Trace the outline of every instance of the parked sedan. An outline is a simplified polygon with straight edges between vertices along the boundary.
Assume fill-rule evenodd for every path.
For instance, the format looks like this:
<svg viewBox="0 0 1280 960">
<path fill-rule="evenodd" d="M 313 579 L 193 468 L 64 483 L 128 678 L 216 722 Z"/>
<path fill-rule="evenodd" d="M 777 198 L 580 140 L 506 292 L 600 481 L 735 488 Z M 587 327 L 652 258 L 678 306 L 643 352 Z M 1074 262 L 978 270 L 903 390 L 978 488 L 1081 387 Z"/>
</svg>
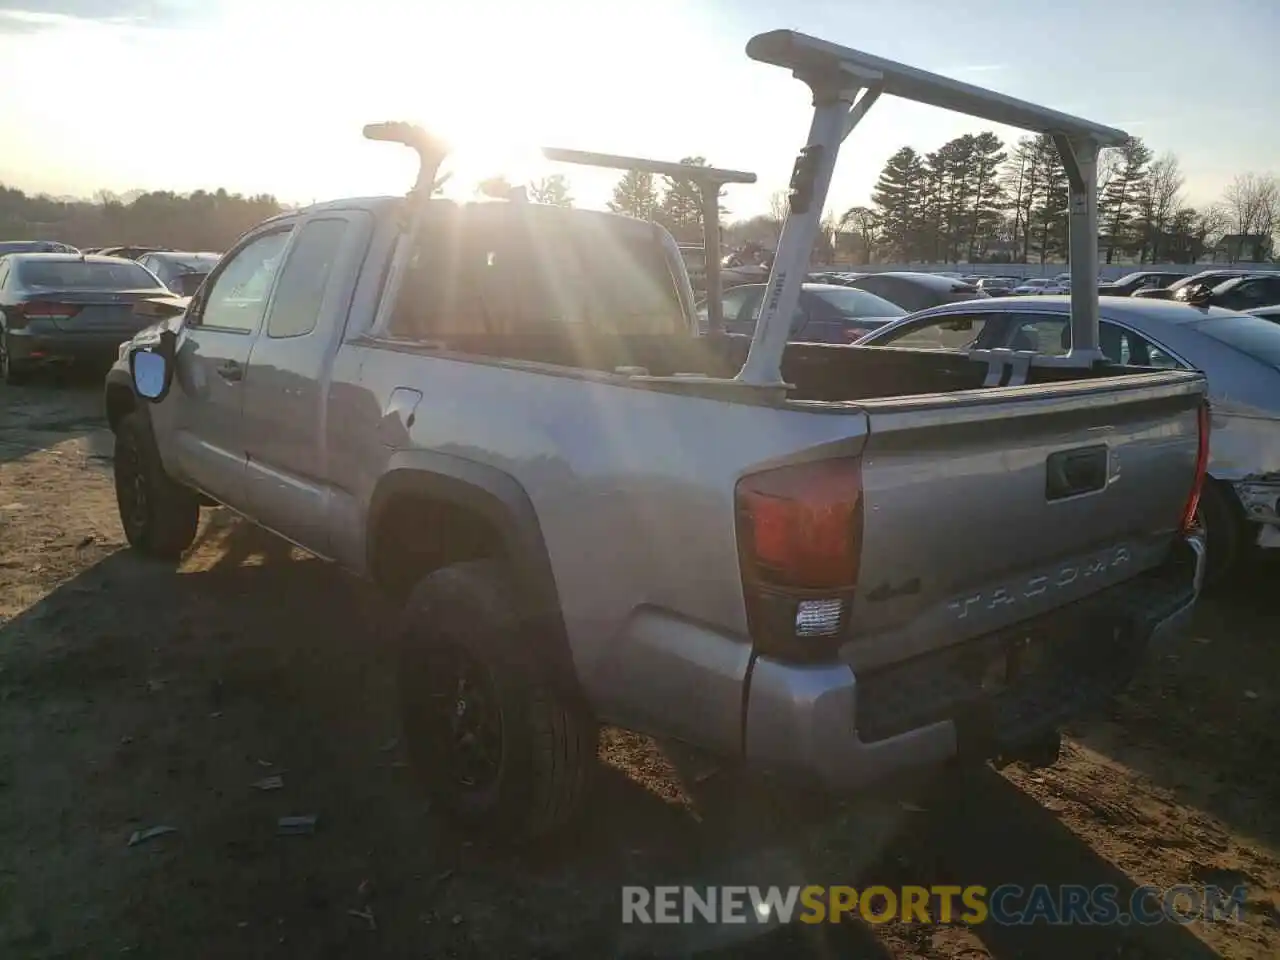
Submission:
<svg viewBox="0 0 1280 960">
<path fill-rule="evenodd" d="M 138 258 L 138 262 L 155 274 L 171 291 L 180 296 L 193 296 L 203 281 L 220 259 L 219 254 L 191 252 L 161 251 L 146 254 Z"/>
<path fill-rule="evenodd" d="M 1182 279 L 1186 274 L 1157 271 L 1138 271 L 1126 275 L 1114 281 L 1100 283 L 1098 287 L 1098 295 L 1113 296 L 1130 296 L 1139 290 L 1152 289 L 1161 289 Z"/>
<path fill-rule="evenodd" d="M 906 315 L 907 311 L 871 293 L 834 284 L 804 283 L 792 325 L 792 341 L 848 344 L 877 328 Z M 750 284 L 735 287 L 725 292 L 722 299 L 725 332 L 753 335 L 766 284 Z M 699 306 L 699 322 L 706 327 L 706 304 Z"/>
<path fill-rule="evenodd" d="M 937 274 L 893 271 L 873 274 L 842 274 L 832 279 L 834 283 L 867 291 L 908 311 L 920 310 L 946 303 L 985 298 L 989 296 L 974 285 L 960 279 Z"/>
<path fill-rule="evenodd" d="M 1216 308 L 1131 298 L 1100 298 L 1100 347 L 1112 362 L 1150 367 L 1199 369 L 1208 377 L 1213 416 L 1209 476 L 1201 501 L 1201 517 L 1208 535 L 1208 578 L 1221 581 L 1252 542 L 1268 549 L 1280 546 L 1280 327 L 1263 317 Z M 1034 299 L 1001 298 L 970 305 L 954 304 L 916 314 L 870 333 L 859 345 L 936 349 L 1006 348 L 1060 356 L 1071 348 L 1069 297 L 1046 297 Z"/>
<path fill-rule="evenodd" d="M 1231 310 L 1245 311 L 1280 304 L 1280 272 L 1233 278 L 1211 287 L 1207 284 L 1189 284 L 1178 290 L 1173 299 L 1202 306 L 1216 306 Z"/>
<path fill-rule="evenodd" d="M 1026 279 L 1020 284 L 1012 289 L 1011 295 L 1015 296 L 1048 295 L 1065 293 L 1069 288 L 1069 279 L 1066 285 L 1060 279 L 1040 278 Z"/>
<path fill-rule="evenodd" d="M 1183 277 L 1162 288 L 1146 288 L 1137 290 L 1131 295 L 1135 298 L 1156 299 L 1173 299 L 1178 291 L 1191 284 L 1199 283 L 1214 286 L 1233 278 L 1253 275 L 1256 271 L 1237 269 L 1213 269 Z"/>
<path fill-rule="evenodd" d="M 15 253 L 42 252 L 75 254 L 80 252 L 75 247 L 56 241 L 28 240 L 12 240 L 8 241 L 0 241 L 0 257 Z"/>
<path fill-rule="evenodd" d="M 0 377 L 8 384 L 20 383 L 36 367 L 75 360 L 114 361 L 119 343 L 132 337 L 146 322 L 134 316 L 134 303 L 169 292 L 156 277 L 136 262 L 121 258 L 44 253 L 11 254 L 0 259 Z"/>
</svg>

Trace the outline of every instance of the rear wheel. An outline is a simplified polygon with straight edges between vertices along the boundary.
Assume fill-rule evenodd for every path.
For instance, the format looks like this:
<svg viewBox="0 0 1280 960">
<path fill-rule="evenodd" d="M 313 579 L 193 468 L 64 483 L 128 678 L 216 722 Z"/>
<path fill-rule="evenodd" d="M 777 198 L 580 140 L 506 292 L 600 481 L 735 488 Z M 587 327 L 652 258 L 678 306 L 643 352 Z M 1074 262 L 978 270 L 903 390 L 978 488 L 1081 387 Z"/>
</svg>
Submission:
<svg viewBox="0 0 1280 960">
<path fill-rule="evenodd" d="M 196 493 L 171 479 L 164 471 L 151 430 L 141 414 L 135 411 L 124 416 L 117 425 L 113 463 L 116 497 L 123 528 L 129 544 L 143 554 L 166 560 L 177 560 L 194 540 L 199 520 L 199 502 Z"/>
<path fill-rule="evenodd" d="M 1249 527 L 1242 508 L 1229 487 L 1219 481 L 1206 479 L 1199 503 L 1199 519 L 1205 531 L 1207 557 L 1204 582 L 1206 587 L 1221 585 L 1232 575 L 1249 547 Z"/>
<path fill-rule="evenodd" d="M 504 566 L 496 560 L 459 563 L 427 574 L 412 592 L 399 628 L 401 713 L 407 745 L 415 767 L 435 801 L 462 824 L 514 841 L 538 839 L 566 825 L 581 808 L 596 757 L 597 727 L 585 707 L 551 682 L 536 652 L 536 641 L 525 632 Z"/>
<path fill-rule="evenodd" d="M 10 347 L 10 338 L 7 331 L 0 335 L 0 380 L 9 385 L 20 385 L 26 382 L 29 371 L 19 363 L 13 359 Z"/>
</svg>

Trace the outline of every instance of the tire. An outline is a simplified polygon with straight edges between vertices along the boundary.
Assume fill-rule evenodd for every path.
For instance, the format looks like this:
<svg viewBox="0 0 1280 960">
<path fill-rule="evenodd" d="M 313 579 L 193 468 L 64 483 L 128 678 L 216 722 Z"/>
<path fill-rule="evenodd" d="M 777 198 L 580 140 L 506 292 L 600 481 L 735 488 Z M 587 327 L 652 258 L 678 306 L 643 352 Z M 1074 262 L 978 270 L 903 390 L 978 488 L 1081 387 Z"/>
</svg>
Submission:
<svg viewBox="0 0 1280 960">
<path fill-rule="evenodd" d="M 124 533 L 131 547 L 148 556 L 169 561 L 177 561 L 194 540 L 199 520 L 199 502 L 194 492 L 172 480 L 164 471 L 149 425 L 137 411 L 126 414 L 116 427 L 113 467 L 117 502 Z"/>
<path fill-rule="evenodd" d="M 461 825 L 512 844 L 541 839 L 568 825 L 582 808 L 596 760 L 598 730 L 586 707 L 554 685 L 537 653 L 536 639 L 522 629 L 521 618 L 504 564 L 482 559 L 441 568 L 425 576 L 411 592 L 398 626 L 400 710 L 410 759 L 433 801 Z"/>
<path fill-rule="evenodd" d="M 0 378 L 6 385 L 19 386 L 26 383 L 29 377 L 29 371 L 14 361 L 11 357 L 8 332 L 4 332 L 0 337 Z"/>
<path fill-rule="evenodd" d="M 1204 583 L 1205 588 L 1221 585 L 1234 573 L 1248 547 L 1248 526 L 1243 511 L 1231 490 L 1219 481 L 1206 479 L 1199 503 L 1199 519 L 1205 530 L 1207 556 Z"/>
</svg>

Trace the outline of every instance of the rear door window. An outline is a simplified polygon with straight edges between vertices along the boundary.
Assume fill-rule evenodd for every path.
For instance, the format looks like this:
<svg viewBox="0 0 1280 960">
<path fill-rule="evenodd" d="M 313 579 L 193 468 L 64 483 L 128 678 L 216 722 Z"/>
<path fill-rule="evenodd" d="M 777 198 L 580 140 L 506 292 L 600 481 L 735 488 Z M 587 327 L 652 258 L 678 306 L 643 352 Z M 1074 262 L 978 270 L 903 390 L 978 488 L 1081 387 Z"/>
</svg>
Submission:
<svg viewBox="0 0 1280 960">
<path fill-rule="evenodd" d="M 932 317 L 900 327 L 892 333 L 874 340 L 874 345 L 924 349 L 966 350 L 975 347 L 991 317 L 984 314 L 949 314 L 941 317 Z"/>
<path fill-rule="evenodd" d="M 347 220 L 339 218 L 311 220 L 301 229 L 289 252 L 278 281 L 268 314 L 267 335 L 273 338 L 303 337 L 315 328 L 333 267 L 349 224 Z"/>
<path fill-rule="evenodd" d="M 1070 331 L 1067 314 L 1018 313 L 1011 315 L 1005 342 L 999 345 L 1015 350 L 1032 351 L 1043 356 L 1058 356 L 1066 354 L 1070 347 Z"/>
</svg>

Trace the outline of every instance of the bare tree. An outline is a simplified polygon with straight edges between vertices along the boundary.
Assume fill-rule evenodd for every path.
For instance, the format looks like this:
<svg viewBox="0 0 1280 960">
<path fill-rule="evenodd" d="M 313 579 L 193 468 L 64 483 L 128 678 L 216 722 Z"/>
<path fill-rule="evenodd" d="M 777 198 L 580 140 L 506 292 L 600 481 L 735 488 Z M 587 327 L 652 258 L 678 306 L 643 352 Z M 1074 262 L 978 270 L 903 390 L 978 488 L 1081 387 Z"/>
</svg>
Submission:
<svg viewBox="0 0 1280 960">
<path fill-rule="evenodd" d="M 1140 262 L 1146 262 L 1149 251 L 1151 262 L 1156 262 L 1160 257 L 1163 239 L 1175 214 L 1182 206 L 1182 190 L 1185 180 L 1181 172 L 1177 157 L 1171 152 L 1166 152 L 1149 165 L 1144 179 L 1140 186 L 1140 200 L 1142 239 L 1140 251 Z"/>
<path fill-rule="evenodd" d="M 860 205 L 847 210 L 841 218 L 841 227 L 852 231 L 860 241 L 862 262 L 870 263 L 875 248 L 880 238 L 880 223 L 875 211 L 868 207 Z"/>
<path fill-rule="evenodd" d="M 780 226 L 785 220 L 789 212 L 788 191 L 784 190 L 777 190 L 770 195 L 769 202 L 769 213 L 771 218 Z"/>
<path fill-rule="evenodd" d="M 1249 172 L 1237 176 L 1224 193 L 1224 203 L 1235 232 L 1247 236 L 1271 237 L 1280 221 L 1280 182 L 1274 175 Z"/>
<path fill-rule="evenodd" d="M 1108 186 L 1124 165 L 1124 155 L 1120 150 L 1113 148 L 1107 148 L 1100 151 L 1097 169 L 1097 190 L 1099 198 L 1103 196 Z"/>
</svg>

